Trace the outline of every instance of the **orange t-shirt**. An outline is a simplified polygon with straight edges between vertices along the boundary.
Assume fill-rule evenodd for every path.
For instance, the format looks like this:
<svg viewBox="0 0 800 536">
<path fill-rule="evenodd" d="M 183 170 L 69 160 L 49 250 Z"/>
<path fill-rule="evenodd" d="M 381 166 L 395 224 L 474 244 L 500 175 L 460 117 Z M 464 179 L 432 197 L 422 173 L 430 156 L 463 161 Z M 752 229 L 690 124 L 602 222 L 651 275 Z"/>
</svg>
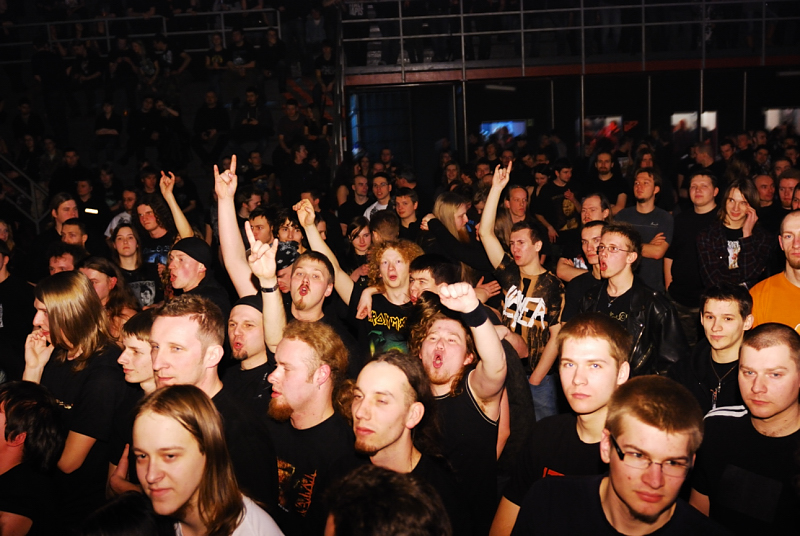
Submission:
<svg viewBox="0 0 800 536">
<path fill-rule="evenodd" d="M 754 302 L 753 313 L 755 319 L 754 326 L 771 322 L 786 324 L 800 334 L 800 288 L 791 283 L 786 277 L 784 273 L 779 273 L 755 285 L 750 291 Z"/>
</svg>

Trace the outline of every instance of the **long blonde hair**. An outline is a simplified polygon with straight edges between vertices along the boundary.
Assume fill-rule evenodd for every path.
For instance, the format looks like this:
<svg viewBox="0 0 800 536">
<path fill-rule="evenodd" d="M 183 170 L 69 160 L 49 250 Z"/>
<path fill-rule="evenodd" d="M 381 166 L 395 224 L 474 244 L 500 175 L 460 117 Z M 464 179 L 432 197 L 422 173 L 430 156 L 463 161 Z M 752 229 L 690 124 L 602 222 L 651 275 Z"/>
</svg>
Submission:
<svg viewBox="0 0 800 536">
<path fill-rule="evenodd" d="M 466 243 L 470 242 L 470 237 L 466 229 L 456 229 L 455 215 L 459 208 L 468 204 L 469 202 L 461 196 L 453 192 L 448 192 L 441 193 L 437 198 L 433 210 L 434 215 L 448 230 L 459 242 Z"/>
</svg>

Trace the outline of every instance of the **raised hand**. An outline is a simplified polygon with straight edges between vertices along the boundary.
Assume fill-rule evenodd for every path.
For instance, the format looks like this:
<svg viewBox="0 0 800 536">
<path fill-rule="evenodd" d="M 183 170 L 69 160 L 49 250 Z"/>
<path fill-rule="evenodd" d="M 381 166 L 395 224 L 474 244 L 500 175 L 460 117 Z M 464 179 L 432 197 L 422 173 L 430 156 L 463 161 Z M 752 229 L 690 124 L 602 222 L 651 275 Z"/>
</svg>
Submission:
<svg viewBox="0 0 800 536">
<path fill-rule="evenodd" d="M 161 192 L 164 197 L 173 196 L 173 191 L 174 185 L 176 180 L 173 172 L 169 172 L 169 176 L 166 175 L 163 170 L 161 171 L 160 188 Z"/>
<path fill-rule="evenodd" d="M 231 166 L 229 170 L 224 170 L 221 174 L 219 171 L 217 165 L 214 165 L 215 185 L 215 190 L 218 200 L 233 198 L 235 194 L 238 184 L 238 178 L 236 174 L 236 166 L 237 162 L 235 154 L 231 158 Z"/>
<path fill-rule="evenodd" d="M 474 289 L 469 283 L 463 282 L 452 284 L 443 284 L 439 286 L 439 294 L 442 305 L 455 312 L 473 312 L 480 304 Z"/>
<path fill-rule="evenodd" d="M 254 275 L 261 281 L 277 279 L 276 255 L 278 248 L 278 241 L 277 237 L 271 244 L 265 244 L 260 241 L 255 239 L 250 222 L 245 222 L 245 227 L 246 235 L 250 244 L 250 254 L 248 258 L 248 263 Z"/>
<path fill-rule="evenodd" d="M 506 187 L 509 182 L 513 162 L 510 161 L 508 167 L 504 169 L 498 164 L 496 168 L 494 174 L 492 178 L 492 188 L 497 188 L 502 189 Z"/>
<path fill-rule="evenodd" d="M 314 227 L 315 225 L 314 221 L 316 214 L 313 206 L 307 198 L 292 206 L 297 213 L 299 222 L 303 228 Z"/>
</svg>

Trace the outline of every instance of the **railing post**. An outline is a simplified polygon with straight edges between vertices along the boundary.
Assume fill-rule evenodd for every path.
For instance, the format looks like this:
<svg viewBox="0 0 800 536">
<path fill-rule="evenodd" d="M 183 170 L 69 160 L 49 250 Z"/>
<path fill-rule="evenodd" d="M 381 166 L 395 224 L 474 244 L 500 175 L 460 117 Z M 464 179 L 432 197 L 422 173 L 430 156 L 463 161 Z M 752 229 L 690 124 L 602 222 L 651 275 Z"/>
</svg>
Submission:
<svg viewBox="0 0 800 536">
<path fill-rule="evenodd" d="M 521 73 L 524 78 L 526 75 L 525 48 L 525 31 L 524 18 L 523 3 L 524 2 L 520 1 L 520 46 L 521 68 Z"/>
<path fill-rule="evenodd" d="M 464 4 L 461 0 L 459 4 L 460 32 L 461 38 L 461 67 L 462 73 L 461 75 L 462 81 L 466 80 L 466 52 L 465 39 L 466 29 L 464 17 L 463 4 Z M 465 93 L 462 89 L 462 102 L 465 98 Z M 466 125 L 465 127 L 465 135 L 466 137 Z M 466 113 L 464 113 L 464 117 L 466 118 Z M 465 137 L 465 144 L 467 138 Z"/>
<path fill-rule="evenodd" d="M 399 36 L 399 43 L 400 47 L 399 56 L 401 67 L 401 77 L 402 83 L 406 83 L 405 62 L 405 51 L 406 53 L 403 29 L 403 23 L 402 0 L 397 0 L 398 12 Z M 409 55 L 409 61 L 410 59 L 410 53 Z"/>
</svg>

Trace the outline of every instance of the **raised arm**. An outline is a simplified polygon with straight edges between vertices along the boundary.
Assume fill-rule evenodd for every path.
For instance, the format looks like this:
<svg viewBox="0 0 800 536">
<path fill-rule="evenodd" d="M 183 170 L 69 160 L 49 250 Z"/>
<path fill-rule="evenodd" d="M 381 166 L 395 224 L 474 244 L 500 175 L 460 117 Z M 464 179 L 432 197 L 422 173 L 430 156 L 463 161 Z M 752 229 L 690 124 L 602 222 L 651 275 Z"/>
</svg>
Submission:
<svg viewBox="0 0 800 536">
<path fill-rule="evenodd" d="M 272 244 L 265 244 L 255 239 L 250 223 L 246 221 L 245 228 L 251 251 L 248 261 L 250 268 L 258 279 L 261 288 L 264 334 L 265 342 L 270 351 L 275 352 L 278 344 L 283 336 L 284 328 L 286 324 L 286 318 L 280 291 L 278 287 L 276 256 L 278 248 L 278 239 L 274 240 Z"/>
<path fill-rule="evenodd" d="M 342 270 L 336 257 L 322 238 L 314 223 L 315 213 L 314 209 L 309 200 L 303 200 L 293 206 L 297 213 L 299 221 L 305 231 L 311 249 L 325 255 L 331 262 L 334 268 L 335 276 L 334 287 L 341 298 L 345 303 L 349 305 L 354 286 L 352 279 Z"/>
<path fill-rule="evenodd" d="M 237 292 L 240 297 L 257 293 L 257 289 L 253 282 L 251 269 L 247 261 L 245 249 L 238 226 L 234 198 L 238 183 L 236 172 L 236 157 L 234 154 L 231 159 L 231 168 L 221 173 L 215 164 L 214 168 L 215 182 L 215 190 L 218 200 L 218 221 L 220 244 L 224 266 Z"/>
<path fill-rule="evenodd" d="M 163 171 L 161 172 L 160 189 L 165 200 L 168 205 L 180 237 L 181 238 L 188 238 L 195 235 L 192 228 L 179 206 L 174 196 L 173 191 L 175 180 L 174 174 L 170 172 L 168 177 Z"/>
<path fill-rule="evenodd" d="M 490 262 L 495 269 L 499 266 L 505 254 L 504 250 L 494 231 L 497 207 L 503 190 L 508 183 L 512 166 L 511 161 L 506 171 L 498 165 L 493 176 L 491 189 L 488 195 L 482 215 L 480 223 L 479 235 Z"/>
<path fill-rule="evenodd" d="M 496 331 L 479 301 L 472 286 L 464 282 L 448 285 L 441 285 L 439 289 L 440 298 L 442 305 L 454 311 L 462 313 L 463 320 L 470 328 L 474 341 L 476 350 L 480 358 L 474 374 L 470 375 L 470 387 L 475 395 L 486 405 L 487 414 L 491 417 L 499 417 L 499 405 L 506 378 L 506 362 L 504 349 Z"/>
</svg>

